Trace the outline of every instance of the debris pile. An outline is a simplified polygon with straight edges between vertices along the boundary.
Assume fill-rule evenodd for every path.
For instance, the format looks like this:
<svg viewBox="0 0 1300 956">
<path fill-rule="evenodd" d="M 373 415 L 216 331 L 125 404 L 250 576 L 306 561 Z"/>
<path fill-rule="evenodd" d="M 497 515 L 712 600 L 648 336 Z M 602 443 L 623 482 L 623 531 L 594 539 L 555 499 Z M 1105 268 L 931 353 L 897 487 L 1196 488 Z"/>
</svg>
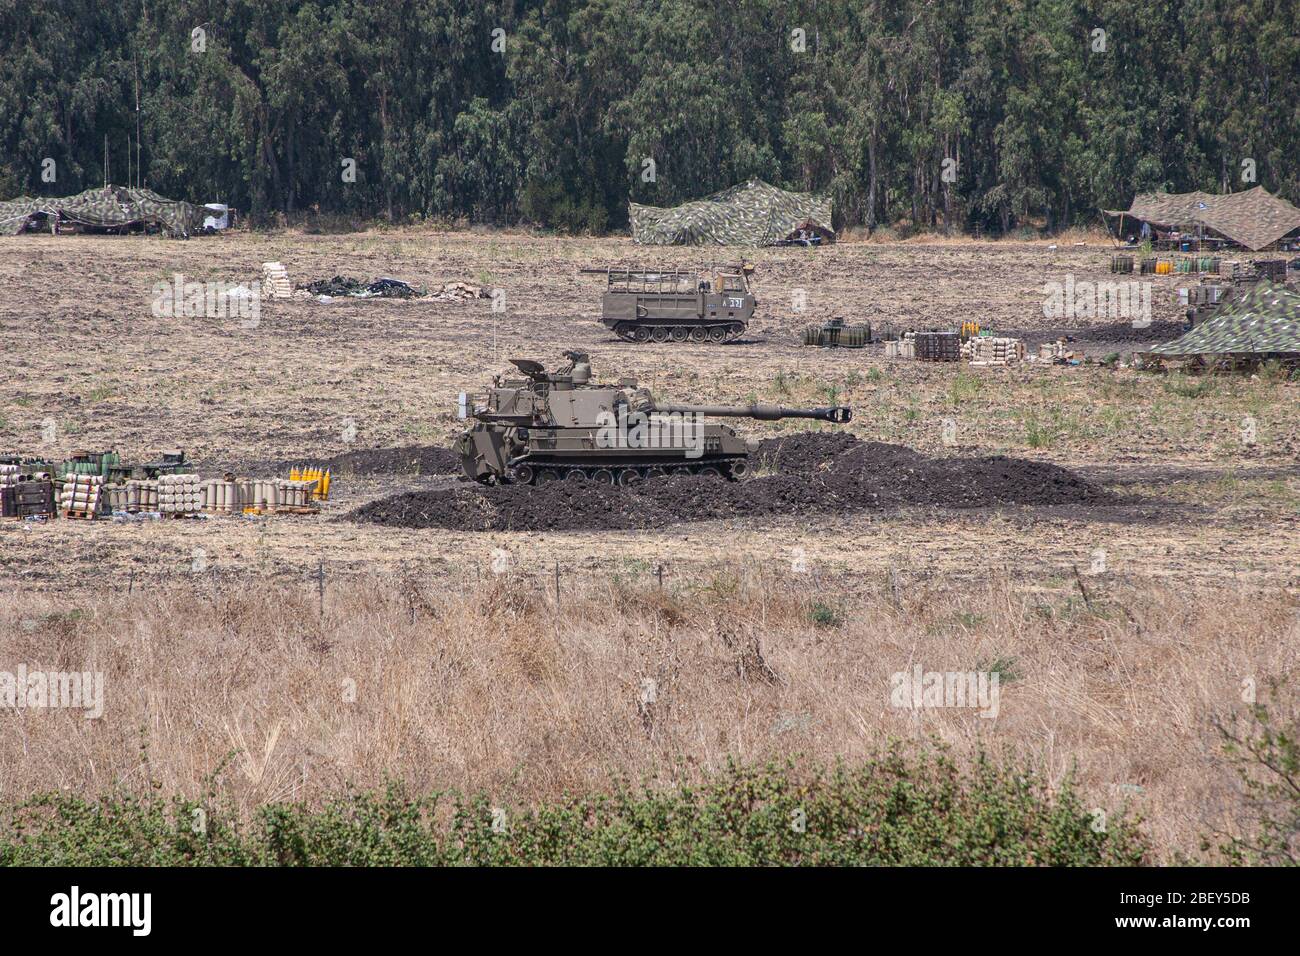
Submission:
<svg viewBox="0 0 1300 956">
<path fill-rule="evenodd" d="M 540 486 L 505 485 L 494 487 L 467 485 L 452 489 L 412 492 L 370 502 L 347 516 L 351 520 L 405 528 L 443 528 L 466 531 L 576 531 L 657 528 L 685 522 L 757 517 L 781 518 L 907 507 L 966 508 L 1029 505 L 1104 504 L 1113 498 L 1074 473 L 1051 464 L 1003 457 L 931 458 L 903 446 L 860 441 L 848 435 L 807 433 L 763 442 L 756 456 L 759 470 L 775 470 L 773 474 L 736 483 L 705 477 L 681 475 L 646 480 L 624 488 L 590 482 L 556 482 Z"/>
<path fill-rule="evenodd" d="M 336 275 L 329 279 L 318 280 L 299 287 L 311 295 L 328 297 L 381 298 L 395 298 L 406 299 L 424 296 L 425 292 L 422 288 L 418 290 L 404 281 L 388 277 L 380 277 L 369 283 L 348 276 Z"/>
<path fill-rule="evenodd" d="M 483 298 L 490 298 L 490 293 L 480 287 L 465 282 L 453 281 L 444 284 L 438 291 L 430 293 L 430 298 L 441 301 L 459 302 Z"/>
<path fill-rule="evenodd" d="M 1042 343 L 1039 348 L 1039 361 L 1051 364 L 1077 364 L 1084 356 L 1082 352 L 1073 350 L 1063 338 L 1053 342 Z"/>
</svg>

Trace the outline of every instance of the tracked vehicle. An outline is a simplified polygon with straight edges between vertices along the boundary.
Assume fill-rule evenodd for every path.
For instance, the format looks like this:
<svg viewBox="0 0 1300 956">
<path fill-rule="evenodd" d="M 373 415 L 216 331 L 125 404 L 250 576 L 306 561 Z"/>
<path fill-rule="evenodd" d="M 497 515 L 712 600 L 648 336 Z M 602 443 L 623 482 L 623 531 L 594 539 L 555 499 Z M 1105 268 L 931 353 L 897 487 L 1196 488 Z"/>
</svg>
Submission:
<svg viewBox="0 0 1300 956">
<path fill-rule="evenodd" d="M 622 339 L 635 342 L 722 343 L 733 339 L 744 332 L 758 304 L 748 284 L 754 267 L 746 263 L 721 267 L 708 273 L 667 269 L 635 269 L 623 268 L 583 269 L 582 273 L 605 275 L 607 288 L 601 299 L 601 322 Z"/>
<path fill-rule="evenodd" d="M 585 352 L 569 351 L 568 364 L 551 373 L 540 363 L 525 359 L 510 360 L 522 377 L 496 377 L 482 402 L 472 409 L 473 424 L 458 442 L 464 473 L 471 479 L 490 484 L 510 482 L 528 484 L 565 480 L 583 480 L 624 485 L 647 478 L 683 472 L 739 481 L 750 474 L 749 456 L 757 447 L 725 425 L 703 423 L 704 417 L 733 417 L 772 421 L 787 418 L 802 418 L 841 423 L 851 420 L 849 407 L 794 409 L 768 405 L 717 406 L 658 403 L 650 392 L 628 378 L 613 386 L 591 384 L 591 364 Z"/>
</svg>

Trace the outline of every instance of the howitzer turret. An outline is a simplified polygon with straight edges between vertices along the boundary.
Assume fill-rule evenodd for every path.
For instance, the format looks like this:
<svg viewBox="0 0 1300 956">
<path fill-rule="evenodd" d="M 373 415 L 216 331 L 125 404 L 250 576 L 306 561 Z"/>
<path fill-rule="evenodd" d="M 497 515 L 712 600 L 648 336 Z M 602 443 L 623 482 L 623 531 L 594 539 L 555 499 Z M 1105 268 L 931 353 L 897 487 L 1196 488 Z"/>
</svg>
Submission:
<svg viewBox="0 0 1300 956">
<path fill-rule="evenodd" d="M 705 417 L 741 417 L 767 421 L 796 417 L 843 424 L 852 418 L 848 407 L 797 409 L 768 405 L 723 406 L 658 403 L 647 390 L 626 379 L 613 387 L 590 384 L 590 362 L 585 352 L 566 352 L 569 364 L 552 373 L 532 360 L 511 360 L 524 378 L 496 377 L 485 397 L 471 412 L 475 422 L 461 437 L 458 447 L 466 476 L 481 482 L 543 483 L 562 479 L 624 484 L 671 473 L 689 473 L 740 480 L 750 473 L 748 457 L 757 447 L 724 425 L 703 423 Z"/>
</svg>

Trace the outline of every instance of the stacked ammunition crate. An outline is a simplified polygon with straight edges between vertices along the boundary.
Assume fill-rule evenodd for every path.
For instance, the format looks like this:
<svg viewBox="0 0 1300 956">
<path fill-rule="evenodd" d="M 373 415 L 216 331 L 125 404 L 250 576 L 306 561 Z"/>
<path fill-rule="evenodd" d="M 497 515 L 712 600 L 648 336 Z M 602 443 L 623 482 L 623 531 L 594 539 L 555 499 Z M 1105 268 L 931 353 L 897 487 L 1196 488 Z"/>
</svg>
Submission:
<svg viewBox="0 0 1300 956">
<path fill-rule="evenodd" d="M 1265 259 L 1252 261 L 1256 273 L 1260 278 L 1275 283 L 1285 283 L 1287 276 L 1287 264 L 1285 259 Z"/>
<path fill-rule="evenodd" d="M 918 361 L 949 362 L 961 361 L 961 344 L 958 332 L 931 331 L 915 333 L 915 356 Z"/>
<path fill-rule="evenodd" d="M 126 482 L 126 509 L 129 513 L 152 512 L 159 512 L 159 485 L 156 479 L 131 479 Z"/>
<path fill-rule="evenodd" d="M 158 510 L 164 514 L 177 516 L 198 514 L 203 508 L 203 493 L 198 474 L 161 475 L 157 480 L 158 492 Z"/>
<path fill-rule="evenodd" d="M 290 298 L 292 294 L 292 287 L 285 267 L 279 262 L 264 262 L 263 267 L 262 292 L 263 298 Z"/>
<path fill-rule="evenodd" d="M 969 339 L 962 347 L 962 353 L 972 366 L 1008 366 L 1025 361 L 1025 346 L 1021 339 L 1011 337 L 979 336 Z"/>
<path fill-rule="evenodd" d="M 19 478 L 19 466 L 15 464 L 0 464 L 0 517 L 16 517 L 16 488 Z"/>
<path fill-rule="evenodd" d="M 228 514 L 239 513 L 260 514 L 277 512 L 290 513 L 314 513 L 317 509 L 313 499 L 313 492 L 317 484 L 315 480 L 242 478 L 237 480 L 214 479 L 203 482 L 203 509 L 212 514 Z"/>
<path fill-rule="evenodd" d="M 129 494 L 127 486 L 121 482 L 103 486 L 102 499 L 105 505 L 105 510 L 111 513 L 119 513 L 128 511 Z"/>
<path fill-rule="evenodd" d="M 311 481 L 284 479 L 277 479 L 277 509 L 300 513 L 312 509 L 312 494 L 315 482 Z"/>
<path fill-rule="evenodd" d="M 1189 307 L 1210 306 L 1219 304 L 1226 288 L 1224 285 L 1209 283 L 1194 287 L 1179 289 L 1179 305 L 1185 308 Z"/>
<path fill-rule="evenodd" d="M 278 492 L 275 479 L 239 479 L 239 497 L 242 510 L 247 513 L 264 513 L 273 511 L 278 503 Z"/>
<path fill-rule="evenodd" d="M 242 510 L 240 498 L 240 484 L 233 480 L 219 479 L 210 479 L 203 482 L 203 507 L 206 512 L 217 514 L 233 514 Z"/>
<path fill-rule="evenodd" d="M 19 481 L 14 487 L 15 517 L 54 516 L 54 483 L 47 479 L 27 481 Z"/>
<path fill-rule="evenodd" d="M 95 518 L 100 509 L 100 503 L 104 482 L 103 476 L 96 474 L 79 474 L 71 473 L 65 476 L 59 494 L 59 507 L 64 518 L 87 519 Z"/>
<path fill-rule="evenodd" d="M 904 333 L 903 338 L 885 342 L 885 358 L 916 359 L 914 333 Z"/>
<path fill-rule="evenodd" d="M 311 500 L 318 501 L 328 500 L 332 476 L 330 469 L 317 466 L 295 466 L 290 469 L 289 479 L 293 481 L 302 481 L 311 484 L 309 495 Z"/>
</svg>

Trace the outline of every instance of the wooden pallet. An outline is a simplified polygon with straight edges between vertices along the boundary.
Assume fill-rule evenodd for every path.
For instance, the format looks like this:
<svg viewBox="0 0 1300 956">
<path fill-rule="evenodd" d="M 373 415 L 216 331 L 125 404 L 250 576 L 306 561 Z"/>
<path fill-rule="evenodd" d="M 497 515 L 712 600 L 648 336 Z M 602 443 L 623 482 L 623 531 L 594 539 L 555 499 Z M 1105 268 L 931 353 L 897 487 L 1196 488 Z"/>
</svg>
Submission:
<svg viewBox="0 0 1300 956">
<path fill-rule="evenodd" d="M 74 520 L 94 520 L 97 516 L 97 512 L 91 511 L 68 509 L 64 509 L 60 511 L 60 515 L 63 519 Z"/>
</svg>

